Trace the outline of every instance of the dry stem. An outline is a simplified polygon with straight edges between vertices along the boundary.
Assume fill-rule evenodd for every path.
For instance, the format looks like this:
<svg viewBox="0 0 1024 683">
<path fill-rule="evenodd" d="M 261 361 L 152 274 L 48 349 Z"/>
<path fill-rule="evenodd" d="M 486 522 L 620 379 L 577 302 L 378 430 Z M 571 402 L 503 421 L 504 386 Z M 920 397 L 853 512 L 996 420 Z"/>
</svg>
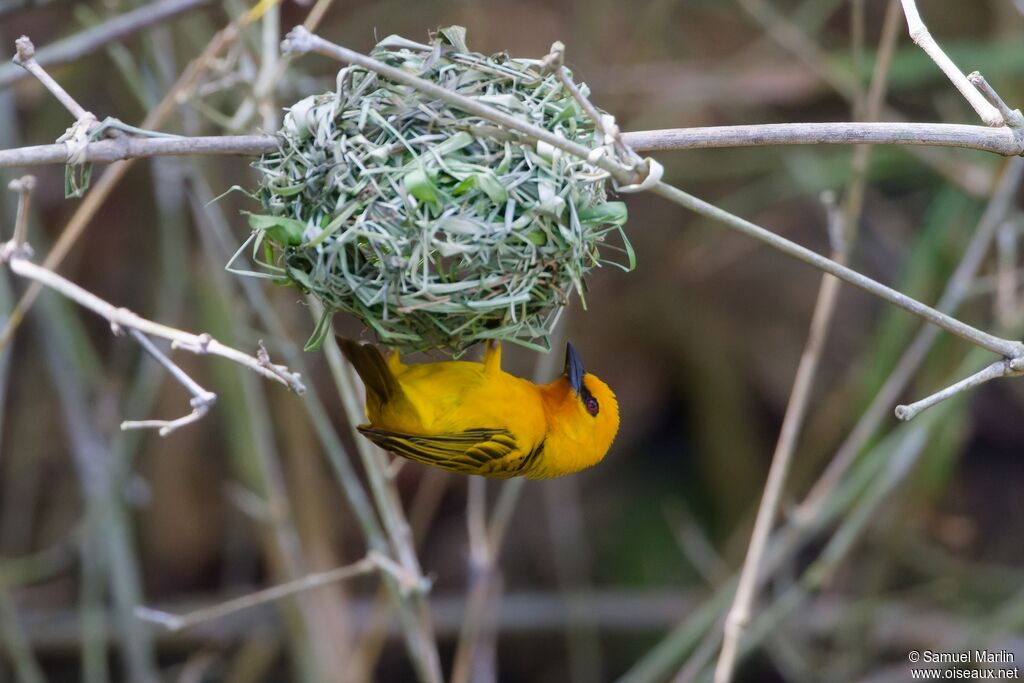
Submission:
<svg viewBox="0 0 1024 683">
<path fill-rule="evenodd" d="M 811 391 L 839 294 L 840 281 L 827 275 L 822 280 L 814 310 L 808 339 L 797 369 L 793 387 L 776 446 L 746 557 L 741 571 L 735 596 L 724 622 L 723 644 L 714 674 L 714 683 L 728 683 L 732 680 L 743 634 L 749 621 L 771 532 L 777 516 L 782 492 L 809 404 Z M 861 146 L 856 149 L 852 163 L 852 178 L 846 193 L 842 210 L 837 209 L 831 194 L 822 197 L 826 212 L 826 221 L 835 262 L 846 264 L 848 257 L 848 244 L 855 241 L 862 208 L 871 147 Z M 871 120 L 879 115 L 888 83 L 888 74 L 895 46 L 898 12 L 896 0 L 889 1 L 875 67 L 863 106 L 865 116 Z"/>
<path fill-rule="evenodd" d="M 986 125 L 996 127 L 1004 125 L 1004 119 L 998 110 L 991 104 L 985 98 L 941 48 L 932 36 L 921 18 L 914 0 L 901 0 L 910 36 L 939 67 L 975 110 Z"/>
<path fill-rule="evenodd" d="M 152 341 L 136 329 L 129 329 L 128 333 L 140 344 L 145 351 L 159 363 L 180 383 L 193 395 L 190 403 L 192 410 L 188 415 L 172 420 L 159 420 L 125 421 L 121 423 L 121 430 L 136 429 L 159 429 L 159 436 L 166 436 L 178 428 L 198 421 L 208 413 L 210 407 L 215 403 L 217 395 L 204 389 L 154 345 Z"/>
<path fill-rule="evenodd" d="M 826 122 L 822 123 L 784 123 L 666 129 L 625 132 L 621 133 L 622 142 L 638 152 L 786 145 L 823 145 L 881 144 L 944 147 L 971 149 L 1007 156 L 1024 155 L 1024 142 L 1016 138 L 1011 129 L 958 124 L 883 122 Z M 279 144 L 276 137 L 268 134 L 159 138 L 140 138 L 126 137 L 116 140 L 103 140 L 89 143 L 83 158 L 85 162 L 104 163 L 154 156 L 233 155 L 259 156 L 277 151 Z M 62 143 L 0 150 L 0 168 L 67 163 L 67 149 Z"/>
<path fill-rule="evenodd" d="M 365 558 L 350 565 L 327 571 L 309 574 L 299 579 L 281 584 L 182 615 L 178 615 L 163 611 L 141 607 L 136 609 L 135 614 L 139 619 L 160 625 L 172 632 L 180 631 L 248 609 L 313 589 L 365 575 L 378 570 L 390 575 L 400 582 L 405 581 L 405 576 L 393 562 L 377 551 L 370 551 Z"/>
<path fill-rule="evenodd" d="M 922 411 L 939 403 L 991 380 L 1004 377 L 1015 377 L 1024 375 L 1024 359 L 1016 358 L 1000 360 L 958 382 L 927 397 L 908 405 L 898 405 L 895 410 L 896 417 L 905 421 L 911 420 Z"/>
<path fill-rule="evenodd" d="M 797 369 L 789 401 L 773 456 L 763 496 L 757 514 L 754 528 L 732 607 L 725 620 L 723 643 L 714 677 L 715 683 L 729 683 L 732 679 L 742 634 L 749 620 L 763 558 L 778 510 L 782 492 L 810 400 L 812 385 L 824 347 L 840 288 L 840 281 L 826 274 L 822 279 L 811 322 L 809 335 Z M 833 255 L 838 258 L 845 258 L 841 251 Z"/>
</svg>

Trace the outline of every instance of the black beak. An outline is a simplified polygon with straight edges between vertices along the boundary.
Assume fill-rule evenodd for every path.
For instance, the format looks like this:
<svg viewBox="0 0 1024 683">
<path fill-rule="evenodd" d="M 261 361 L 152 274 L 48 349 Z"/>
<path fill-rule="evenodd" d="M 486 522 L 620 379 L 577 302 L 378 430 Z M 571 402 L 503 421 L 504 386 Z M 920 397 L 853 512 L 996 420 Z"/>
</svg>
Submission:
<svg viewBox="0 0 1024 683">
<path fill-rule="evenodd" d="M 572 388 L 577 395 L 581 393 L 583 386 L 583 380 L 585 373 L 583 363 L 579 355 L 571 343 L 566 343 L 565 370 L 565 374 Z"/>
</svg>

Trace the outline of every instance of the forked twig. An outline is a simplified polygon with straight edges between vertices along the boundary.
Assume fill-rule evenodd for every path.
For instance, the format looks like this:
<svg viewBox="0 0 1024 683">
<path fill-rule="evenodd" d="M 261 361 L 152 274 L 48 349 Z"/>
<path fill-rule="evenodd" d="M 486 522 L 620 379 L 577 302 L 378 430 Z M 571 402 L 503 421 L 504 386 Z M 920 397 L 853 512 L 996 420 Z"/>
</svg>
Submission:
<svg viewBox="0 0 1024 683">
<path fill-rule="evenodd" d="M 217 398 L 216 394 L 204 389 L 161 351 L 156 347 L 150 339 L 136 329 L 131 329 L 127 332 L 136 340 L 145 351 L 159 363 L 180 383 L 193 395 L 190 403 L 192 410 L 188 415 L 172 420 L 157 420 L 125 421 L 121 423 L 121 430 L 138 429 L 158 429 L 159 436 L 166 436 L 175 430 L 186 425 L 196 422 L 206 415 Z"/>
<path fill-rule="evenodd" d="M 157 428 L 162 436 L 202 418 L 216 399 L 216 395 L 204 389 L 174 363 L 151 342 L 150 336 L 170 340 L 172 349 L 179 348 L 193 353 L 218 355 L 240 364 L 299 393 L 303 393 L 305 388 L 299 375 L 282 366 L 271 363 L 261 343 L 257 358 L 220 343 L 208 334 L 197 335 L 145 319 L 124 308 L 118 308 L 63 277 L 31 261 L 32 250 L 25 240 L 30 194 L 35 181 L 30 175 L 11 183 L 11 189 L 19 193 L 19 205 L 13 239 L 0 246 L 0 264 L 6 264 L 12 273 L 50 288 L 83 307 L 105 318 L 110 324 L 112 332 L 117 335 L 127 332 L 177 380 L 192 394 L 192 413 L 174 420 L 124 421 L 121 429 Z"/>
<path fill-rule="evenodd" d="M 1004 119 L 1000 113 L 979 91 L 948 56 L 935 40 L 921 18 L 915 0 L 901 0 L 910 36 L 946 75 L 957 89 L 974 109 L 986 125 L 996 127 L 1004 125 Z"/>
<path fill-rule="evenodd" d="M 306 390 L 298 374 L 289 372 L 281 366 L 268 366 L 257 358 L 219 342 L 208 334 L 194 334 L 143 318 L 125 308 L 118 308 L 59 275 L 31 262 L 11 241 L 0 249 L 0 262 L 6 262 L 12 272 L 27 279 L 35 281 L 56 291 L 80 305 L 107 319 L 112 325 L 135 329 L 147 335 L 172 341 L 172 348 L 185 350 L 199 355 L 208 354 L 220 356 L 240 364 L 301 394 Z"/>
<path fill-rule="evenodd" d="M 1021 376 L 1024 372 L 1024 357 L 1012 354 L 980 371 L 948 387 L 925 398 L 908 405 L 898 405 L 895 410 L 895 414 L 898 419 L 908 421 L 924 410 L 981 384 L 996 378 Z M 1024 116 L 1019 109 L 1011 109 L 979 72 L 975 71 L 965 78 L 970 85 L 997 114 L 1002 125 L 1009 129 L 1017 140 L 1024 141 Z M 912 0 L 903 0 L 904 6 L 913 5 Z"/>
</svg>

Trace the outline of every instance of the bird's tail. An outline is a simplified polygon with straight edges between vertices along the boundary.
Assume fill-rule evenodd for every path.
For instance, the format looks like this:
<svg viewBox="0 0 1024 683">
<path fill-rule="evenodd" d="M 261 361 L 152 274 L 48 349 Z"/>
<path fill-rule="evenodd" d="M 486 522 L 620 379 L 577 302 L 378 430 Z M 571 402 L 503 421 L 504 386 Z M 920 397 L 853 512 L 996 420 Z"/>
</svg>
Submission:
<svg viewBox="0 0 1024 683">
<path fill-rule="evenodd" d="M 353 366 L 366 386 L 368 392 L 382 403 L 386 403 L 390 400 L 401 394 L 401 388 L 383 356 L 377 348 L 370 344 L 361 344 L 353 340 L 337 336 L 337 341 L 344 355 Z"/>
</svg>

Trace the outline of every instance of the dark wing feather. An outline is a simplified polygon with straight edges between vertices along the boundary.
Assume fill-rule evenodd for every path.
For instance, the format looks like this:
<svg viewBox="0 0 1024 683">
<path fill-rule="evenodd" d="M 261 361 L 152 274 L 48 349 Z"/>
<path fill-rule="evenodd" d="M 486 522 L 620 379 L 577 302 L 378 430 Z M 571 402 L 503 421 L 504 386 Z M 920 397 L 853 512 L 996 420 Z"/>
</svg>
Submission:
<svg viewBox="0 0 1024 683">
<path fill-rule="evenodd" d="M 455 472 L 505 478 L 524 473 L 526 469 L 542 451 L 543 444 L 526 452 L 519 445 L 516 439 L 509 431 L 501 429 L 472 429 L 461 432 L 435 435 L 408 434 L 363 425 L 358 428 L 360 432 L 380 447 L 395 454 L 423 464 L 431 465 Z"/>
<path fill-rule="evenodd" d="M 386 403 L 401 395 L 402 390 L 379 350 L 371 344 L 361 344 L 356 341 L 336 336 L 337 341 L 342 352 L 358 373 L 369 393 L 376 397 L 379 402 Z"/>
</svg>

